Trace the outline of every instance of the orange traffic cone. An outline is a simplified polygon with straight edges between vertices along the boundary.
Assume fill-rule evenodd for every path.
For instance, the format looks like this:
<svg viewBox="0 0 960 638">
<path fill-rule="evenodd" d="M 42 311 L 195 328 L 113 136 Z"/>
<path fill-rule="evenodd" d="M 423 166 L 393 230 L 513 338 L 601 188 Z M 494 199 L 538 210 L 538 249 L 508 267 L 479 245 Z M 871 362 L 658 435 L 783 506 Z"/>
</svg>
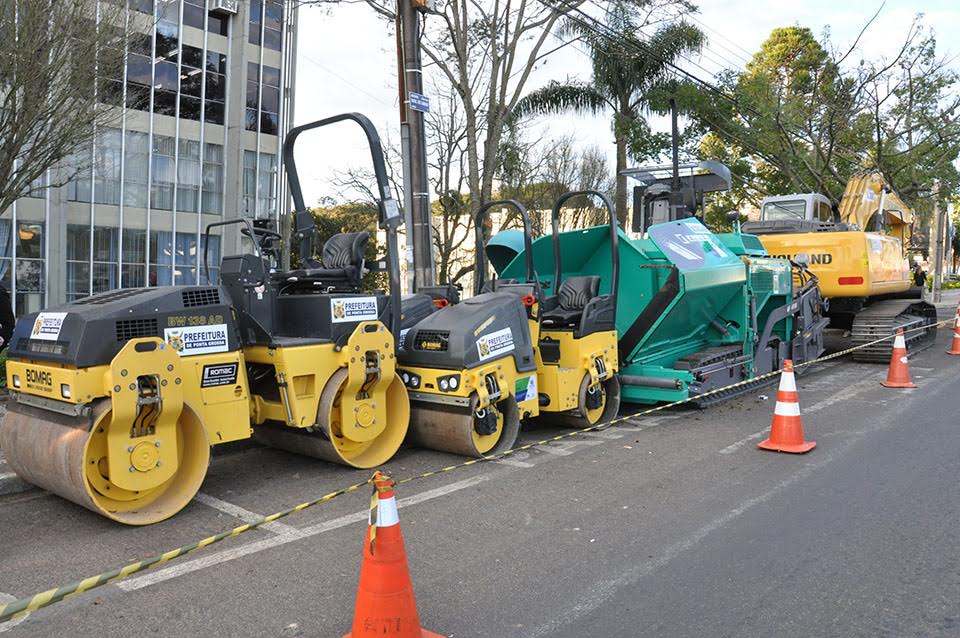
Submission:
<svg viewBox="0 0 960 638">
<path fill-rule="evenodd" d="M 954 355 L 960 355 L 960 305 L 958 307 L 954 322 L 954 333 L 950 348 L 947 350 L 947 354 Z"/>
<path fill-rule="evenodd" d="M 774 451 L 800 454 L 808 452 L 816 446 L 816 441 L 805 441 L 801 420 L 797 389 L 795 381 L 793 360 L 785 360 L 783 366 L 772 425 L 769 438 L 758 444 L 758 448 Z"/>
<path fill-rule="evenodd" d="M 376 497 L 371 501 L 371 511 L 366 540 L 364 544 L 361 571 L 352 629 L 344 638 L 371 636 L 402 638 L 446 638 L 439 634 L 423 629 L 420 624 L 400 527 L 396 499 L 393 489 L 394 481 L 377 471 L 373 478 Z"/>
<path fill-rule="evenodd" d="M 895 339 L 890 362 L 887 379 L 881 382 L 882 385 L 889 388 L 916 388 L 917 386 L 911 381 L 909 370 L 907 352 L 902 328 L 898 328 Z"/>
</svg>

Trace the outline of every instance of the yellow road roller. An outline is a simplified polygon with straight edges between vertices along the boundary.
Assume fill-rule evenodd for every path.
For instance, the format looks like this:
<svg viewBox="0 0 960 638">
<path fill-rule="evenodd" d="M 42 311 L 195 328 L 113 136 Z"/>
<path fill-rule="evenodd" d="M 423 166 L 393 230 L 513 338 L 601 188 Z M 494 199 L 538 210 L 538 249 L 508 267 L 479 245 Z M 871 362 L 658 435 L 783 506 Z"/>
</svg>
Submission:
<svg viewBox="0 0 960 638">
<path fill-rule="evenodd" d="M 619 405 L 617 338 L 614 326 L 616 291 L 600 296 L 598 289 L 599 278 L 571 278 L 559 287 L 559 294 L 547 297 L 533 266 L 531 226 L 527 209 L 514 199 L 485 203 L 478 211 L 475 218 L 476 248 L 475 296 L 442 308 L 404 331 L 399 373 L 410 393 L 412 412 L 410 431 L 412 441 L 429 448 L 474 457 L 499 453 L 514 446 L 522 421 L 547 413 L 575 420 L 580 426 L 615 416 Z M 515 208 L 523 224 L 525 276 L 521 279 L 486 279 L 483 226 L 488 211 L 497 206 Z M 612 253 L 616 259 L 616 225 L 611 233 Z"/>
<path fill-rule="evenodd" d="M 114 290 L 26 316 L 17 322 L 7 362 L 8 411 L 0 428 L 0 447 L 12 469 L 26 480 L 111 519 L 135 526 L 164 520 L 182 509 L 198 491 L 208 468 L 210 445 L 254 437 L 268 444 L 353 467 L 370 468 L 390 460 L 406 436 L 410 412 L 406 388 L 397 375 L 394 337 L 401 327 L 397 230 L 402 217 L 388 185 L 378 133 L 366 117 L 350 112 L 292 129 L 282 150 L 295 206 L 294 236 L 305 259 L 297 270 L 278 271 L 280 234 L 241 218 L 207 226 L 237 226 L 250 238 L 254 253 L 223 257 L 219 284 Z M 292 153 L 301 132 L 344 121 L 360 124 L 369 144 L 380 194 L 378 226 L 387 233 L 387 257 L 377 265 L 365 263 L 368 233 L 341 233 L 328 238 L 318 252 L 314 246 L 315 226 L 304 202 Z M 379 267 L 388 271 L 389 292 L 364 290 L 363 273 Z"/>
</svg>

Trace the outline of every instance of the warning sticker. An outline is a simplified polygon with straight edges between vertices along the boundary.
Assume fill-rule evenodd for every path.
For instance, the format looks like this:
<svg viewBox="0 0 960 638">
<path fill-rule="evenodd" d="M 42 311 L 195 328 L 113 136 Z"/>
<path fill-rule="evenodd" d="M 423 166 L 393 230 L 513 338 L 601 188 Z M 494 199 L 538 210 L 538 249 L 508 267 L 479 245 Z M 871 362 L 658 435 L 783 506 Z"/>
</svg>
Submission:
<svg viewBox="0 0 960 638">
<path fill-rule="evenodd" d="M 205 326 L 174 328 L 165 328 L 164 333 L 164 338 L 168 345 L 176 351 L 181 356 L 187 356 L 223 352 L 228 350 L 227 324 L 215 324 Z"/>
<path fill-rule="evenodd" d="M 514 342 L 511 329 L 508 327 L 492 333 L 481 336 L 477 339 L 477 346 L 479 357 L 481 361 L 489 359 L 506 353 L 514 350 Z"/>
<path fill-rule="evenodd" d="M 406 336 L 409 331 L 409 328 L 405 329 L 401 329 L 399 336 L 397 347 L 400 348 L 404 348 Z"/>
<path fill-rule="evenodd" d="M 517 378 L 515 382 L 515 399 L 518 403 L 532 399 L 537 398 L 537 390 L 536 375 L 532 375 L 530 376 Z"/>
<path fill-rule="evenodd" d="M 202 388 L 215 387 L 235 384 L 237 379 L 238 365 L 236 362 L 222 364 L 208 365 L 203 366 L 201 385 Z"/>
<path fill-rule="evenodd" d="M 64 312 L 42 312 L 37 315 L 31 334 L 30 339 L 55 341 L 58 340 L 63 323 L 68 313 Z"/>
<path fill-rule="evenodd" d="M 367 296 L 363 297 L 357 297 L 335 298 L 331 299 L 331 319 L 333 323 L 340 323 L 373 320 L 378 320 L 378 315 L 377 298 L 373 296 Z"/>
</svg>

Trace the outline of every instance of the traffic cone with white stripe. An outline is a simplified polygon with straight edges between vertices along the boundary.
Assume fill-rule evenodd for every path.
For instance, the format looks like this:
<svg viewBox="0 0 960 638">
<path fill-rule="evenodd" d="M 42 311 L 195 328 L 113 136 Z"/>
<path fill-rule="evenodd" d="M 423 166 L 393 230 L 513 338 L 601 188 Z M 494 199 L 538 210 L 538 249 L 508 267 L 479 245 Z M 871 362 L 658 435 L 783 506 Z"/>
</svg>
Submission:
<svg viewBox="0 0 960 638">
<path fill-rule="evenodd" d="M 377 471 L 372 478 L 375 495 L 371 502 L 371 510 L 363 553 L 361 570 L 352 628 L 343 638 L 359 638 L 367 636 L 402 638 L 446 638 L 422 628 L 420 624 L 400 527 L 393 480 Z"/>
<path fill-rule="evenodd" d="M 769 438 L 758 444 L 759 448 L 767 450 L 799 454 L 805 453 L 817 446 L 815 441 L 805 441 L 803 431 L 794 372 L 794 366 L 792 360 L 785 360 L 783 366 L 771 430 Z"/>
<path fill-rule="evenodd" d="M 881 385 L 890 388 L 916 388 L 917 386 L 911 381 L 908 363 L 907 349 L 905 343 L 903 328 L 898 328 L 895 339 L 886 381 L 881 381 Z"/>
<path fill-rule="evenodd" d="M 958 306 L 954 322 L 954 333 L 950 348 L 947 350 L 947 354 L 954 355 L 960 355 L 960 306 Z"/>
</svg>

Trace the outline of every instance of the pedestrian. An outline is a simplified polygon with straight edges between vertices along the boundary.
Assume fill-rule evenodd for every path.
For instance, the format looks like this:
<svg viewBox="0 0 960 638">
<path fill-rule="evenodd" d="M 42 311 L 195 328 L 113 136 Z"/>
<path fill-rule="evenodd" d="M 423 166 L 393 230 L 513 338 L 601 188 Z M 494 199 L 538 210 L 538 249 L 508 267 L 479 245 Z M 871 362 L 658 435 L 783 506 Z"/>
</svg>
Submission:
<svg viewBox="0 0 960 638">
<path fill-rule="evenodd" d="M 913 271 L 913 276 L 916 286 L 920 286 L 922 287 L 925 283 L 926 278 L 926 274 L 922 267 L 919 263 L 915 263 Z"/>
<path fill-rule="evenodd" d="M 6 348 L 13 333 L 15 324 L 15 319 L 10 296 L 4 285 L 0 284 L 0 353 Z"/>
</svg>

